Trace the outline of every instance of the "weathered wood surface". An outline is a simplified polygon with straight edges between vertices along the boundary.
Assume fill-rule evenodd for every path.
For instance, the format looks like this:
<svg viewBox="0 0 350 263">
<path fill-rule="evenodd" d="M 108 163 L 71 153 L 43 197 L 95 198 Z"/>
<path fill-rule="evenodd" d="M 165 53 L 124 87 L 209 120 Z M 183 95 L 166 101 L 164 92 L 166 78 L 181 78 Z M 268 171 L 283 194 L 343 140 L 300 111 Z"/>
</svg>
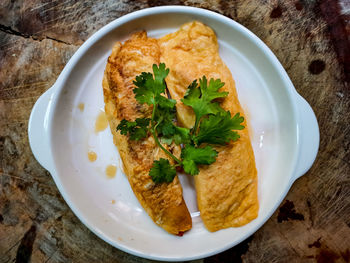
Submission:
<svg viewBox="0 0 350 263">
<path fill-rule="evenodd" d="M 102 26 L 126 13 L 151 6 L 165 4 L 183 4 L 206 8 L 223 14 L 246 26 L 264 41 L 277 56 L 287 71 L 299 93 L 313 106 L 319 122 L 321 135 L 320 151 L 315 163 L 309 172 L 295 183 L 281 206 L 264 226 L 245 242 L 225 252 L 197 262 L 350 262 L 350 108 L 349 85 L 350 77 L 349 12 L 349 0 L 341 1 L 340 5 L 335 1 L 268 1 L 262 0 L 240 1 L 197 0 L 177 1 L 162 0 L 156 1 L 75 1 L 21 0 L 17 1 L 1 0 L 0 6 L 0 262 L 124 262 L 151 262 L 117 250 L 95 236 L 74 216 L 63 200 L 49 174 L 34 159 L 28 144 L 27 129 L 29 114 L 37 98 L 52 85 L 71 56 L 87 38 Z"/>
</svg>

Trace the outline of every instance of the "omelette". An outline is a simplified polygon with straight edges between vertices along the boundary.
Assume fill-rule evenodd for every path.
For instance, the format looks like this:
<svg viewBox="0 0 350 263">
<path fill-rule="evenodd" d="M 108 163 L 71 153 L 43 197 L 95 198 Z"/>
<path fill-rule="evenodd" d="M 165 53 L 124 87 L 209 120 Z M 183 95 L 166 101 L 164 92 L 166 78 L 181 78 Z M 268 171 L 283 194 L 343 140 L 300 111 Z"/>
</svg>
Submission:
<svg viewBox="0 0 350 263">
<path fill-rule="evenodd" d="M 257 193 L 257 173 L 254 155 L 245 120 L 243 124 L 246 128 L 237 132 L 241 135 L 237 141 L 228 143 L 227 145 L 214 147 L 219 153 L 216 161 L 212 164 L 202 166 L 198 175 L 194 176 L 197 198 L 197 202 L 201 217 L 208 231 L 216 231 L 225 228 L 243 226 L 257 217 L 259 208 Z M 219 79 L 226 84 L 219 90 L 229 92 L 228 96 L 221 102 L 221 107 L 230 112 L 232 116 L 238 112 L 243 116 L 245 116 L 239 102 L 233 78 L 229 70 L 220 57 L 218 44 L 216 36 L 212 29 L 202 23 L 195 21 L 184 25 L 177 31 L 159 39 L 160 53 L 160 61 L 164 63 L 170 68 L 170 72 L 166 79 L 166 84 L 172 98 L 176 100 L 178 122 L 184 127 L 192 128 L 195 120 L 195 115 L 192 109 L 181 102 L 187 90 L 188 85 L 194 80 L 202 77 Z"/>
<path fill-rule="evenodd" d="M 172 162 L 168 157 L 156 144 L 151 134 L 141 141 L 132 141 L 126 136 L 120 134 L 116 129 L 121 120 L 125 119 L 133 122 L 137 118 L 146 118 L 151 116 L 152 107 L 145 104 L 141 105 L 136 100 L 133 93 L 134 86 L 132 81 L 142 72 L 152 72 L 152 64 L 159 64 L 160 54 L 160 49 L 157 40 L 148 38 L 146 32 L 140 32 L 133 35 L 123 44 L 118 41 L 113 48 L 112 53 L 108 59 L 103 80 L 103 89 L 105 105 L 105 111 L 108 119 L 114 142 L 118 149 L 124 166 L 124 171 L 135 195 L 145 210 L 155 223 L 171 234 L 180 235 L 192 227 L 191 217 L 183 198 L 181 186 L 177 175 L 171 183 L 167 183 L 155 184 L 149 175 L 149 171 L 152 167 L 153 161 L 162 158 L 168 159 Z M 167 150 L 175 152 L 180 150 L 178 146 L 169 146 Z"/>
</svg>

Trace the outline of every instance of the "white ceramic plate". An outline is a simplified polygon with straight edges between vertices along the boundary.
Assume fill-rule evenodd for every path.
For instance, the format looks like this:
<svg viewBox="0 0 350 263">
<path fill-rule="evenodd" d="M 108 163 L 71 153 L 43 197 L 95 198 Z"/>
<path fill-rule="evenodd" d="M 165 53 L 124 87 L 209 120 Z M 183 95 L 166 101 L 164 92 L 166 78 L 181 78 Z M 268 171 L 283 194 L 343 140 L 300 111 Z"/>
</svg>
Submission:
<svg viewBox="0 0 350 263">
<path fill-rule="evenodd" d="M 221 15 L 203 9 L 173 6 L 146 9 L 132 13 L 115 20 L 98 31 L 83 44 L 70 60 L 53 86 L 39 98 L 34 107 L 29 122 L 29 138 L 32 151 L 39 162 L 50 172 L 66 202 L 85 225 L 101 238 L 112 245 L 127 252 L 146 258 L 171 261 L 197 259 L 215 254 L 234 246 L 255 232 L 272 214 L 286 195 L 292 183 L 310 168 L 316 156 L 319 143 L 319 133 L 316 118 L 310 106 L 296 91 L 282 66 L 267 46 L 252 33 L 241 25 Z M 191 213 L 194 227 L 182 237 L 172 236 L 154 224 L 142 208 L 135 197 L 122 170 L 119 155 L 112 141 L 112 136 L 109 129 L 97 134 L 94 131 L 94 124 L 97 116 L 104 107 L 101 83 L 106 62 L 115 41 L 124 41 L 133 32 L 146 29 L 150 37 L 158 37 L 177 30 L 182 24 L 197 19 L 213 28 L 218 37 L 221 57 L 230 69 L 235 79 L 240 101 L 250 121 L 251 136 L 258 170 L 260 211 L 258 218 L 243 227 L 226 229 L 212 233 L 208 232 L 203 225 L 196 204 L 192 179 L 187 176 L 180 176 L 184 190 L 184 196 Z M 116 177 L 112 179 L 107 178 L 104 171 L 108 164 L 118 165 L 118 171 Z M 90 149 L 98 154 L 97 162 L 88 162 L 87 153 Z M 85 103 L 85 108 L 82 113 L 78 108 L 78 103 Z"/>
</svg>

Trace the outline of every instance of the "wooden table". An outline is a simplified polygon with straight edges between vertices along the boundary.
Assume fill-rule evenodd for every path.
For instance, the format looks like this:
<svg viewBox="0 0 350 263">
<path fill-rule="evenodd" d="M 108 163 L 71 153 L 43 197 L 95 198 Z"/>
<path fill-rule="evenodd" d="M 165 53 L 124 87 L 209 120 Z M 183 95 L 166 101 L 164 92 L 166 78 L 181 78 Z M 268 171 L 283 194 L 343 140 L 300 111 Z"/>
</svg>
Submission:
<svg viewBox="0 0 350 263">
<path fill-rule="evenodd" d="M 350 99 L 349 95 L 350 71 L 349 17 L 350 5 L 349 0 L 343 0 L 340 5 L 335 1 L 265 1 L 261 0 L 241 1 L 195 0 L 103 1 L 48 1 L 44 0 L 20 1 L 1 0 L 0 5 L 0 227 L 0 262 L 67 262 L 150 262 L 115 249 L 90 232 L 75 216 L 63 200 L 49 173 L 40 166 L 33 156 L 29 147 L 27 133 L 28 118 L 32 107 L 39 96 L 52 85 L 69 59 L 83 42 L 103 25 L 127 13 L 151 6 L 166 4 L 182 4 L 206 8 L 230 17 L 250 29 L 270 47 L 287 71 L 297 90 L 312 106 L 317 116 L 320 128 L 321 138 L 319 154 L 311 170 L 294 184 L 286 198 L 268 222 L 252 236 L 234 248 L 215 256 L 197 262 L 350 262 Z"/>
</svg>

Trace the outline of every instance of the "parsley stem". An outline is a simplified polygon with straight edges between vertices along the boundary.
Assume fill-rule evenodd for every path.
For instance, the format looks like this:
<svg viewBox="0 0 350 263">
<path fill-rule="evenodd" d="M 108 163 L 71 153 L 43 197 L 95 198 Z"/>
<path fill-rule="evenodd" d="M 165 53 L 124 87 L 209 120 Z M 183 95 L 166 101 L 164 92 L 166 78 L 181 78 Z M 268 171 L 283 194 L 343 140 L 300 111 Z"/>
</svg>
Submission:
<svg viewBox="0 0 350 263">
<path fill-rule="evenodd" d="M 166 149 L 165 149 L 159 141 L 155 131 L 156 130 L 152 129 L 151 132 L 154 138 L 157 145 L 168 155 L 173 159 L 179 164 L 181 165 L 182 162 L 176 157 Z"/>
<path fill-rule="evenodd" d="M 153 104 L 152 114 L 151 119 L 151 128 L 153 131 L 154 127 L 154 121 L 155 113 L 157 106 L 156 102 L 155 104 Z"/>
<path fill-rule="evenodd" d="M 198 129 L 199 121 L 200 120 L 196 115 L 195 124 L 193 130 L 193 135 L 196 135 L 197 129 Z"/>
<path fill-rule="evenodd" d="M 158 137 L 156 133 L 156 129 L 157 125 L 155 127 L 154 122 L 154 118 L 156 110 L 156 109 L 158 105 L 156 102 L 154 105 L 153 103 L 153 107 L 151 121 L 151 128 L 150 130 L 155 141 L 158 146 L 169 156 L 173 159 L 179 164 L 181 165 L 182 163 L 181 161 L 166 149 L 163 146 L 160 142 L 159 143 Z"/>
</svg>

